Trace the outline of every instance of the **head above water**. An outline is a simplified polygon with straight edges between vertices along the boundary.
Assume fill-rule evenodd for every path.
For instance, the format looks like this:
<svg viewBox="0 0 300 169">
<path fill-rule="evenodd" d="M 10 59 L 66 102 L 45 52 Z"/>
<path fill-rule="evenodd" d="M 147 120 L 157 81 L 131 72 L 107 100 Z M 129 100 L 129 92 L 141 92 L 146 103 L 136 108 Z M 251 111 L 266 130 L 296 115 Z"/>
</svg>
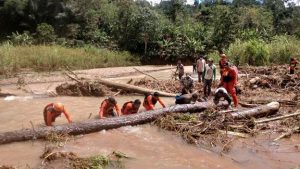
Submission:
<svg viewBox="0 0 300 169">
<path fill-rule="evenodd" d="M 109 104 L 110 103 L 114 105 L 117 104 L 117 100 L 116 102 L 115 98 L 111 97 L 108 97 Z"/>
<path fill-rule="evenodd" d="M 59 103 L 55 103 L 54 102 L 53 107 L 55 111 L 60 111 L 58 112 L 64 111 L 64 107 L 63 104 L 58 102 Z"/>
<path fill-rule="evenodd" d="M 160 94 L 158 92 L 154 92 L 153 96 L 155 97 L 159 97 Z"/>
<path fill-rule="evenodd" d="M 133 106 L 139 107 L 141 103 L 142 102 L 138 99 L 136 99 L 133 104 L 135 105 Z"/>
</svg>

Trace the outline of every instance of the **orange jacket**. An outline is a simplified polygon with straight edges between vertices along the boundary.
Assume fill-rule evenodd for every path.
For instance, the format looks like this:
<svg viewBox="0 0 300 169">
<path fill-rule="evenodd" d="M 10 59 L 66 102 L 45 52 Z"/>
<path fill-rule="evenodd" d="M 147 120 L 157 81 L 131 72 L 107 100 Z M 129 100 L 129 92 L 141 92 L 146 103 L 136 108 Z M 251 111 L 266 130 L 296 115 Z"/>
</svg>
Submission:
<svg viewBox="0 0 300 169">
<path fill-rule="evenodd" d="M 143 105 L 144 106 L 146 110 L 153 110 L 156 103 L 158 101 L 162 106 L 164 108 L 166 107 L 163 101 L 158 97 L 157 99 L 153 97 L 153 95 L 151 94 L 147 96 L 146 96 L 144 100 Z"/>
<path fill-rule="evenodd" d="M 71 118 L 69 114 L 65 108 L 63 111 L 59 112 L 55 110 L 54 111 L 53 104 L 54 103 L 51 103 L 49 104 L 44 108 L 44 113 L 43 111 L 44 116 L 44 120 L 46 125 L 48 126 L 52 126 L 52 122 L 54 122 L 57 117 L 61 115 L 61 113 L 63 113 L 70 124 L 72 122 Z"/>
<path fill-rule="evenodd" d="M 135 108 L 133 102 L 131 101 L 132 102 L 128 102 L 124 103 L 124 104 L 121 110 L 122 114 L 125 115 L 133 114 L 137 113 L 139 108 Z"/>
<path fill-rule="evenodd" d="M 122 115 L 120 111 L 120 109 L 118 105 L 116 104 L 114 105 L 110 104 L 108 100 L 106 98 L 101 104 L 99 112 L 99 116 L 100 118 L 107 117 L 108 117 L 109 113 L 113 112 L 114 107 L 116 111 L 118 115 L 118 116 Z"/>
<path fill-rule="evenodd" d="M 233 85 L 237 85 L 237 72 L 232 68 L 228 68 L 230 69 L 224 69 L 222 73 L 221 80 L 221 85 L 223 85 L 225 83 L 233 83 Z"/>
</svg>

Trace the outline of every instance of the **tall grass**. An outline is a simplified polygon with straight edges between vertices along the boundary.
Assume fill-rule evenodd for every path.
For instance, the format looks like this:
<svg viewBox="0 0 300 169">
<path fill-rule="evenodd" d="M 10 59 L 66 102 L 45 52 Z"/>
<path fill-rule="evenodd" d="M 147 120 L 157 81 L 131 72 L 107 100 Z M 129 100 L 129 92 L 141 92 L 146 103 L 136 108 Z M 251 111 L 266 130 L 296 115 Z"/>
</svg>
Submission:
<svg viewBox="0 0 300 169">
<path fill-rule="evenodd" d="M 0 45 L 0 73 L 5 73 L 7 74 L 19 71 L 24 68 L 28 68 L 37 71 L 52 71 L 61 69 L 67 66 L 73 69 L 85 69 L 106 67 L 117 66 L 123 66 L 136 65 L 140 63 L 139 60 L 127 52 L 110 51 L 106 49 L 101 49 L 90 46 L 88 46 L 81 48 L 68 48 L 56 45 L 50 46 L 36 45 L 38 46 L 14 46 L 8 43 L 3 43 L 5 44 Z"/>
<path fill-rule="evenodd" d="M 258 66 L 258 65 L 281 64 L 289 63 L 289 59 L 292 57 L 300 58 L 300 41 L 294 37 L 288 36 L 275 36 L 271 41 L 267 43 L 258 39 L 254 39 L 246 41 L 242 41 L 238 40 L 231 44 L 226 52 L 229 57 L 231 61 L 235 62 L 236 64 L 240 64 L 245 65 L 245 64 Z"/>
</svg>

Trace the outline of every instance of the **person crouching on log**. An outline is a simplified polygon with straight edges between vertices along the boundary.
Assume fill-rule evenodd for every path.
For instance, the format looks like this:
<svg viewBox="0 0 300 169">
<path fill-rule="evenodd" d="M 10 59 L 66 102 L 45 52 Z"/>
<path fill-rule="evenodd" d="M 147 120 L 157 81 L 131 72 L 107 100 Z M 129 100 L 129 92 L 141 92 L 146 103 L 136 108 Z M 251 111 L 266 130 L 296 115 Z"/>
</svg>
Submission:
<svg viewBox="0 0 300 169">
<path fill-rule="evenodd" d="M 52 126 L 52 123 L 56 121 L 54 120 L 63 113 L 70 124 L 71 123 L 72 123 L 71 117 L 70 116 L 66 109 L 64 107 L 62 103 L 49 103 L 44 109 L 43 113 L 44 117 L 44 121 L 47 127 L 48 126 Z"/>
<path fill-rule="evenodd" d="M 213 101 L 215 105 L 219 105 L 218 104 L 221 98 L 224 98 L 228 103 L 228 107 L 230 107 L 231 101 L 231 100 L 226 89 L 223 87 L 219 87 L 215 92 Z"/>
<path fill-rule="evenodd" d="M 174 97 L 176 98 L 175 104 L 188 104 L 195 103 L 197 101 L 198 97 L 199 96 L 195 93 L 193 94 L 186 94 L 179 96 Z"/>
<path fill-rule="evenodd" d="M 163 101 L 160 99 L 159 94 L 158 92 L 154 92 L 153 94 L 147 94 L 144 99 L 143 105 L 147 111 L 149 110 L 153 110 L 155 105 L 157 102 L 158 101 L 162 106 L 164 108 L 166 107 Z"/>
<path fill-rule="evenodd" d="M 221 78 L 221 84 L 220 82 L 219 87 L 223 86 L 227 91 L 229 93 L 230 93 L 233 99 L 234 105 L 236 108 L 238 105 L 238 99 L 236 94 L 236 90 L 235 88 L 237 85 L 237 75 L 236 71 L 232 68 L 230 67 L 228 62 L 225 62 L 223 66 L 224 67 Z"/>
<path fill-rule="evenodd" d="M 133 114 L 137 113 L 141 104 L 141 101 L 138 99 L 137 99 L 133 102 L 134 101 L 130 101 L 125 103 L 124 104 L 121 110 L 122 114 L 122 115 L 126 115 Z"/>
<path fill-rule="evenodd" d="M 101 119 L 103 118 L 112 117 L 121 116 L 123 114 L 121 114 L 119 106 L 118 107 L 117 102 L 114 97 L 110 97 L 106 99 L 101 103 L 99 114 L 99 118 Z M 114 110 L 115 108 L 116 112 Z"/>
</svg>

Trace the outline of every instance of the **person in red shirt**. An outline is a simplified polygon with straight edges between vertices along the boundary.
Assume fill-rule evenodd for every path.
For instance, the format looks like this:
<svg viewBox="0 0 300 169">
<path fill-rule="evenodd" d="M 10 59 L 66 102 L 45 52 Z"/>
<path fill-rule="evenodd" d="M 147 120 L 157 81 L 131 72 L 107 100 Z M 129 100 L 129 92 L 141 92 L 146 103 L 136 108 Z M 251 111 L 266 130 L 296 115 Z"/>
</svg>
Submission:
<svg viewBox="0 0 300 169">
<path fill-rule="evenodd" d="M 298 62 L 297 62 L 296 58 L 291 58 L 290 61 L 290 67 L 289 65 L 290 74 L 294 74 L 296 67 Z"/>
<path fill-rule="evenodd" d="M 223 73 L 224 66 L 223 66 L 227 61 L 227 56 L 223 53 L 221 54 L 220 55 L 221 59 L 219 60 L 220 74 L 221 76 Z"/>
<path fill-rule="evenodd" d="M 231 95 L 233 99 L 234 105 L 236 108 L 238 105 L 238 99 L 236 94 L 236 90 L 235 88 L 237 85 L 237 75 L 236 71 L 232 68 L 230 67 L 228 62 L 225 62 L 223 66 L 224 68 L 223 73 L 222 71 L 221 81 L 219 85 L 219 86 L 223 86 Z"/>
<path fill-rule="evenodd" d="M 126 115 L 133 114 L 137 113 L 141 104 L 141 101 L 138 99 L 137 99 L 133 102 L 134 101 L 130 101 L 125 103 L 124 104 L 121 110 L 122 114 L 122 115 Z"/>
<path fill-rule="evenodd" d="M 143 105 L 147 111 L 149 110 L 153 110 L 155 105 L 157 102 L 158 101 L 162 106 L 164 108 L 166 107 L 163 101 L 160 99 L 159 94 L 158 92 L 154 92 L 154 94 L 149 94 L 145 96 L 144 100 Z"/>
<path fill-rule="evenodd" d="M 114 99 L 116 98 L 110 97 L 106 99 L 101 103 L 101 104 L 99 112 L 99 117 L 100 119 L 110 117 L 121 116 L 122 114 L 116 100 Z M 115 108 L 116 112 L 114 110 Z"/>
<path fill-rule="evenodd" d="M 51 103 L 47 105 L 46 105 L 43 112 L 44 117 L 44 121 L 47 126 L 52 126 L 52 123 L 56 121 L 54 120 L 63 113 L 70 124 L 71 123 L 72 123 L 71 117 L 70 116 L 66 109 L 64 107 L 62 103 Z"/>
</svg>

